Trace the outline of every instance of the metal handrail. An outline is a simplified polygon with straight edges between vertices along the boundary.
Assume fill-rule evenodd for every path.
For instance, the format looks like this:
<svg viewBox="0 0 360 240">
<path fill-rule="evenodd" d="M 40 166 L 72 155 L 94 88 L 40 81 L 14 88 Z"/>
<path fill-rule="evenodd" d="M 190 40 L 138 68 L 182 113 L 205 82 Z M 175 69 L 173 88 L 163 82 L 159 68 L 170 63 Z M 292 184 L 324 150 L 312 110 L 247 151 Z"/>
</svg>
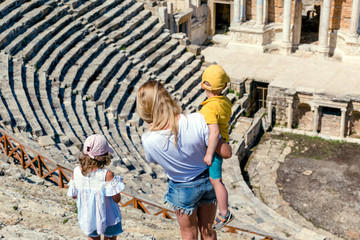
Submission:
<svg viewBox="0 0 360 240">
<path fill-rule="evenodd" d="M 23 144 L 11 134 L 0 128 L 0 149 L 5 155 L 14 159 L 16 164 L 20 164 L 25 169 L 29 168 L 35 174 L 44 179 L 49 180 L 56 184 L 62 188 L 67 188 L 66 182 L 67 184 L 73 171 L 57 163 L 44 155 L 37 152 L 25 144 Z M 175 214 L 175 212 L 150 201 L 122 192 L 126 196 L 130 197 L 130 200 L 124 203 L 120 202 L 121 207 L 125 207 L 131 205 L 135 208 L 141 210 L 145 213 L 157 216 L 161 214 L 163 218 L 174 220 L 174 218 L 169 214 Z M 226 225 L 227 232 L 236 233 L 241 232 L 245 232 L 264 237 L 263 240 L 271 240 L 272 238 L 266 235 L 240 228 Z M 150 205 L 160 210 L 153 214 L 148 210 L 144 204 Z"/>
</svg>

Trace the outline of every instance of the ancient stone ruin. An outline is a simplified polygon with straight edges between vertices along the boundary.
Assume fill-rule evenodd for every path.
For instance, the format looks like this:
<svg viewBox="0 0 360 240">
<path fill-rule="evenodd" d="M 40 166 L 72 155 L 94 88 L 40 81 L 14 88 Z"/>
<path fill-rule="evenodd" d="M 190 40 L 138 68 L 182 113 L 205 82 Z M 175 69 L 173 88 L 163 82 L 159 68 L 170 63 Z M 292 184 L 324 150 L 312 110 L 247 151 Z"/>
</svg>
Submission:
<svg viewBox="0 0 360 240">
<path fill-rule="evenodd" d="M 125 0 L 0 0 L 0 127 L 13 134 L 16 138 L 53 159 L 62 165 L 72 168 L 76 162 L 77 146 L 93 133 L 104 134 L 115 151 L 112 161 L 113 170 L 126 176 L 129 193 L 139 195 L 160 203 L 166 184 L 165 174 L 160 167 L 146 162 L 140 138 L 146 127 L 135 111 L 136 90 L 147 80 L 152 79 L 162 82 L 186 113 L 197 111 L 200 104 L 206 97 L 200 86 L 201 74 L 208 64 L 200 52 L 199 44 L 216 32 L 217 26 L 228 31 L 231 39 L 273 51 L 282 49 L 288 52 L 301 43 L 294 38 L 301 32 L 296 24 L 291 32 L 291 21 L 299 21 L 301 3 L 286 0 L 282 3 L 275 1 L 271 5 L 264 1 L 252 2 L 198 2 L 190 1 L 164 2 Z M 352 97 L 345 100 L 327 99 L 318 94 L 304 91 L 291 92 L 247 79 L 239 82 L 233 81 L 226 93 L 233 103 L 230 132 L 234 155 L 226 164 L 226 182 L 232 186 L 230 193 L 231 206 L 239 217 L 232 224 L 249 231 L 248 236 L 258 239 L 267 235 L 280 239 L 325 239 L 323 232 L 314 231 L 284 218 L 261 202 L 249 189 L 241 175 L 239 159 L 256 141 L 258 135 L 272 124 L 286 124 L 287 127 L 339 136 L 357 136 L 360 132 L 360 100 Z M 343 14 L 331 34 L 337 37 L 338 47 L 347 56 L 358 57 L 359 39 L 354 10 L 351 14 Z M 310 10 L 309 19 L 321 22 L 318 52 L 327 55 L 336 48 L 327 42 L 329 37 L 324 17 L 329 20 L 330 5 L 324 2 L 319 21 L 317 10 Z M 344 3 L 344 9 L 359 6 L 359 1 Z M 292 11 L 298 18 L 292 20 L 289 16 Z M 282 23 L 280 15 L 288 16 Z M 349 34 L 342 33 L 349 28 Z"/>
</svg>

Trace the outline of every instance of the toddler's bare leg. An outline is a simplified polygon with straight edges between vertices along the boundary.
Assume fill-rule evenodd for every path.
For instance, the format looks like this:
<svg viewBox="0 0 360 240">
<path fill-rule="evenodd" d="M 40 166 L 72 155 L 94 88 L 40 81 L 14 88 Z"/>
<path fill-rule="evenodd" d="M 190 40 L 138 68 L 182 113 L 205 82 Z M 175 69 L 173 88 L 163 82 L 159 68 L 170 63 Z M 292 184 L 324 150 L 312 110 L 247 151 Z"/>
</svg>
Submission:
<svg viewBox="0 0 360 240">
<path fill-rule="evenodd" d="M 214 179 L 210 178 L 210 180 L 214 188 L 218 205 L 219 207 L 219 211 L 222 216 L 225 216 L 228 210 L 228 194 L 226 189 L 223 183 L 221 178 L 219 179 Z"/>
</svg>

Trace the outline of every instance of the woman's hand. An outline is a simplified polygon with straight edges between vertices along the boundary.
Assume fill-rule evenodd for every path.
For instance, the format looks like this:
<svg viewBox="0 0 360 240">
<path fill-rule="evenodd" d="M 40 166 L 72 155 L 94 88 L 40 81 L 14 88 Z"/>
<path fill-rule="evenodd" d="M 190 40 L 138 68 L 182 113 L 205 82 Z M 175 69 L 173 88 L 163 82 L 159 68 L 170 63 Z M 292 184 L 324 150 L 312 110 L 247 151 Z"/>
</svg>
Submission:
<svg viewBox="0 0 360 240">
<path fill-rule="evenodd" d="M 232 150 L 231 146 L 227 144 L 223 138 L 220 138 L 216 149 L 216 152 L 221 155 L 224 159 L 230 158 L 232 155 Z"/>
</svg>

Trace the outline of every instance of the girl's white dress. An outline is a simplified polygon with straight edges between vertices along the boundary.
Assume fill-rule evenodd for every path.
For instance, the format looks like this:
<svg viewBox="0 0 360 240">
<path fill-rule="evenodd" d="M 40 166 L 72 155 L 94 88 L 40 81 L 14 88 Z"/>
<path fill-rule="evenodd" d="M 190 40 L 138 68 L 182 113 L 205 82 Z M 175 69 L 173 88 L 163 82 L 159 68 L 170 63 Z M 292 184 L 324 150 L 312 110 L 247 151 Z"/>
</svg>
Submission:
<svg viewBox="0 0 360 240">
<path fill-rule="evenodd" d="M 115 176 L 111 181 L 107 182 L 105 180 L 107 169 L 98 169 L 90 173 L 86 176 L 82 175 L 80 167 L 76 167 L 73 173 L 74 179 L 69 182 L 68 186 L 69 186 L 67 195 L 72 197 L 77 196 L 78 219 L 80 227 L 87 236 L 96 230 L 98 234 L 103 234 L 108 226 L 113 226 L 120 222 L 122 218 L 119 206 L 118 204 L 114 202 L 111 196 L 115 195 L 123 190 L 125 186 L 120 176 Z"/>
</svg>

